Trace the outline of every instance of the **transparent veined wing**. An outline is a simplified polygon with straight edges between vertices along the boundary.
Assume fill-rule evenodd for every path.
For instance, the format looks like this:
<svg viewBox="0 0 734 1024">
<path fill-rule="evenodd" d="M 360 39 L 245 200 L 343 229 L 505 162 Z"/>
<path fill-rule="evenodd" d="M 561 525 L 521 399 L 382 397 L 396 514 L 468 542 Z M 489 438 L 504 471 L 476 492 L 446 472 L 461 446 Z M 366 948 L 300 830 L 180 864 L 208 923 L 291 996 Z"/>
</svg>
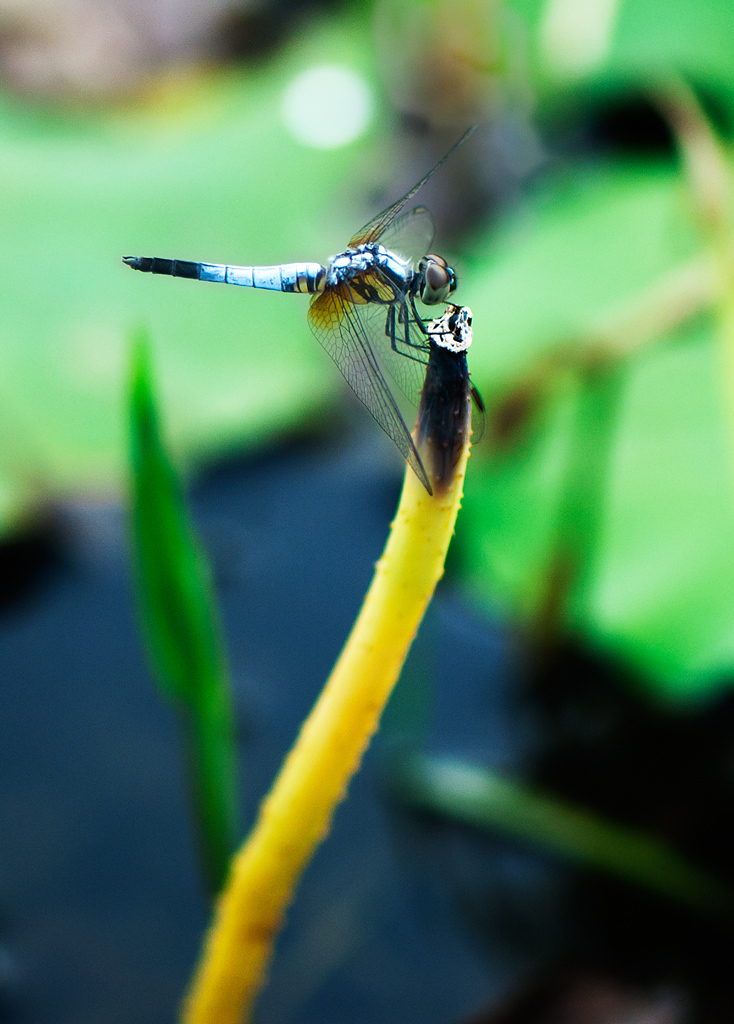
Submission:
<svg viewBox="0 0 734 1024">
<path fill-rule="evenodd" d="M 379 244 L 391 252 L 407 260 L 415 267 L 420 259 L 430 252 L 435 232 L 434 222 L 431 213 L 424 207 L 418 206 L 394 218 L 379 237 Z"/>
<path fill-rule="evenodd" d="M 428 491 L 432 491 L 425 469 L 393 396 L 386 382 L 366 332 L 363 320 L 357 315 L 357 306 L 346 283 L 342 283 L 314 297 L 309 307 L 308 322 L 317 339 L 331 357 L 356 395 L 395 444 Z M 382 309 L 384 319 L 386 307 L 376 307 Z"/>
<path fill-rule="evenodd" d="M 396 296 L 396 301 L 388 306 L 375 303 L 356 305 L 353 315 L 359 320 L 364 333 L 379 361 L 400 390 L 414 406 L 418 405 L 420 392 L 424 382 L 429 353 L 428 338 L 414 320 L 411 308 L 408 302 Z"/>
<path fill-rule="evenodd" d="M 476 386 L 472 385 L 470 391 L 472 402 L 471 422 L 472 432 L 472 445 L 477 446 L 483 438 L 486 431 L 486 407 L 482 396 Z"/>
<path fill-rule="evenodd" d="M 397 216 L 406 204 L 468 137 L 475 130 L 473 125 L 451 148 L 406 194 L 375 217 L 350 239 L 349 246 L 353 248 L 361 244 L 382 242 L 382 237 L 388 226 Z"/>
</svg>

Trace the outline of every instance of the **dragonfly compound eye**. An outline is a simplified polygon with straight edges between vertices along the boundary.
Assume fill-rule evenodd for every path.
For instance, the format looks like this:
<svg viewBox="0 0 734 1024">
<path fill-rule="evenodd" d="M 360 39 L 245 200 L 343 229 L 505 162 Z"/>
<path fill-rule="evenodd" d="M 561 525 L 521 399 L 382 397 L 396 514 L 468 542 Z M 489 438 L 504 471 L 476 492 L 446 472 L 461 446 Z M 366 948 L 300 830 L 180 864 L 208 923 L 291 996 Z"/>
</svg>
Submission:
<svg viewBox="0 0 734 1024">
<path fill-rule="evenodd" d="M 435 304 L 446 301 L 449 294 L 456 289 L 456 275 L 443 258 L 435 254 L 429 254 L 420 261 L 419 271 L 422 277 L 422 281 L 419 294 L 422 302 L 427 305 Z"/>
</svg>

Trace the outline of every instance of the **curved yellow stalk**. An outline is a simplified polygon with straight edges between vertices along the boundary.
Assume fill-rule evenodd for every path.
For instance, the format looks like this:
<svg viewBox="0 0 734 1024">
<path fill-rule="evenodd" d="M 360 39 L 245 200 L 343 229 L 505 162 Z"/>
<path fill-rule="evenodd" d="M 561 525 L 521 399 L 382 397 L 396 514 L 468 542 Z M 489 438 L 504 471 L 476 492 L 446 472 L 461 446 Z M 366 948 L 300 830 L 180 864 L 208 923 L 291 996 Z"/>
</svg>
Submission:
<svg viewBox="0 0 734 1024">
<path fill-rule="evenodd" d="M 263 984 L 273 945 L 301 874 L 321 839 L 326 835 L 333 814 L 358 766 L 396 681 L 442 570 L 460 504 L 469 446 L 467 438 L 451 484 L 431 498 L 412 471 L 407 470 L 397 516 L 355 625 L 324 689 L 263 804 L 252 833 L 232 862 L 228 881 L 219 900 L 201 960 L 183 1007 L 183 1024 L 240 1024 L 249 1017 L 253 1002 Z"/>
</svg>

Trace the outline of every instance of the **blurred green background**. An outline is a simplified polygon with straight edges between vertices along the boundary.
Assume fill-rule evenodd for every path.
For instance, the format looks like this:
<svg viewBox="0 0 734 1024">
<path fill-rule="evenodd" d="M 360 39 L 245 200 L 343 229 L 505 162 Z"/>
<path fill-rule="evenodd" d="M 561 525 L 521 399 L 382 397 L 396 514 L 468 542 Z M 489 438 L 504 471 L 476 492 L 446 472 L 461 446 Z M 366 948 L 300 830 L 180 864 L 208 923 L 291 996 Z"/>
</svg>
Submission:
<svg viewBox="0 0 734 1024">
<path fill-rule="evenodd" d="M 538 636 L 572 634 L 628 663 L 646 691 L 666 701 L 700 701 L 729 685 L 734 670 L 734 546 L 731 542 L 733 453 L 731 397 L 730 146 L 734 98 L 734 6 L 727 0 L 675 0 L 662 11 L 656 0 L 380 0 L 376 3 L 309 6 L 216 4 L 166 20 L 122 0 L 118 5 L 0 6 L 4 90 L 0 102 L 0 311 L 0 525 L 8 536 L 69 494 L 106 498 L 125 480 L 124 395 L 131 332 L 142 325 L 150 332 L 172 446 L 190 469 L 221 453 L 255 449 L 299 432 L 339 426 L 339 405 L 350 401 L 341 379 L 307 329 L 305 299 L 130 274 L 119 259 L 128 253 L 235 263 L 325 260 L 369 217 L 411 185 L 472 122 L 479 129 L 421 195 L 439 222 L 436 247 L 459 262 L 460 300 L 474 309 L 473 377 L 488 405 L 488 430 L 470 465 L 456 564 L 477 602 Z"/>
</svg>

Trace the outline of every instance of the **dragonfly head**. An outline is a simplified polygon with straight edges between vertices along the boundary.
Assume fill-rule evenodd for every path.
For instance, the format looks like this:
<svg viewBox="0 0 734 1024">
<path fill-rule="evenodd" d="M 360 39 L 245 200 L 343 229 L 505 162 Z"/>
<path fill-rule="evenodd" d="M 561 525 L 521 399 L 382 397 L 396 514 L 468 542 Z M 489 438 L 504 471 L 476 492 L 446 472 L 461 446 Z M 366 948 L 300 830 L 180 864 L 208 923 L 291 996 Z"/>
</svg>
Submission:
<svg viewBox="0 0 734 1024">
<path fill-rule="evenodd" d="M 457 279 L 454 271 L 441 256 L 430 253 L 420 260 L 418 267 L 420 279 L 418 291 L 420 299 L 424 304 L 429 305 L 445 302 L 450 294 L 457 288 Z"/>
</svg>

